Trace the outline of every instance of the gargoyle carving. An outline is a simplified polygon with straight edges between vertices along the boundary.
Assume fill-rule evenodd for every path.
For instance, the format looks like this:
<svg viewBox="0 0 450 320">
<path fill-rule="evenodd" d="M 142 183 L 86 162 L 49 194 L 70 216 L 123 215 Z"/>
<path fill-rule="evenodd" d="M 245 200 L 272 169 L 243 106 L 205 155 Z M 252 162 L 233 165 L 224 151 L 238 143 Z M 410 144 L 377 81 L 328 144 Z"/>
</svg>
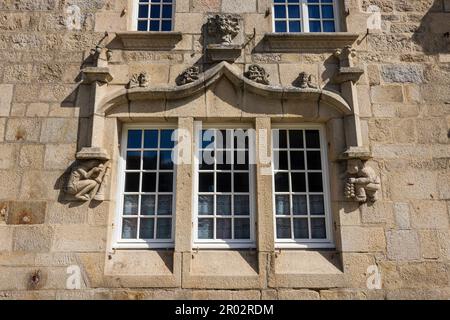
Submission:
<svg viewBox="0 0 450 320">
<path fill-rule="evenodd" d="M 149 77 L 147 73 L 146 72 L 142 72 L 138 74 L 134 74 L 130 80 L 129 85 L 128 83 L 128 88 L 143 87 L 148 87 L 149 83 Z"/>
<path fill-rule="evenodd" d="M 379 176 L 375 173 L 374 169 L 369 166 L 364 162 L 360 159 L 347 159 L 347 172 L 349 176 L 345 189 L 345 196 L 350 199 L 363 203 L 368 201 L 373 202 L 378 199 L 377 192 L 381 189 Z"/>
<path fill-rule="evenodd" d="M 232 43 L 232 39 L 239 33 L 240 29 L 238 16 L 229 14 L 219 14 L 208 18 L 208 34 L 211 36 L 219 36 L 220 38 L 221 44 L 227 45 Z"/>
<path fill-rule="evenodd" d="M 299 75 L 298 82 L 298 87 L 303 89 L 310 88 L 317 88 L 317 86 L 312 83 L 312 75 L 305 72 L 301 72 Z"/>
<path fill-rule="evenodd" d="M 180 74 L 177 80 L 177 84 L 179 85 L 183 85 L 194 82 L 195 81 L 199 79 L 200 70 L 198 66 L 192 66 L 184 71 L 182 74 Z"/>
<path fill-rule="evenodd" d="M 244 75 L 249 79 L 255 82 L 266 85 L 269 85 L 269 74 L 266 73 L 265 69 L 260 66 L 256 65 L 250 65 L 247 72 L 246 71 Z"/>
</svg>

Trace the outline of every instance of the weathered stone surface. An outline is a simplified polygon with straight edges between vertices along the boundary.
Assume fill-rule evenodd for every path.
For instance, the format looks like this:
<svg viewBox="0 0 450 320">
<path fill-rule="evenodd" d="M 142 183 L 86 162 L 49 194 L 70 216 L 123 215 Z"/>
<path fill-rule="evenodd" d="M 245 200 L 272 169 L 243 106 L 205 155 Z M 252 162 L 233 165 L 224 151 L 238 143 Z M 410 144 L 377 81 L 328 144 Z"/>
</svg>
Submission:
<svg viewBox="0 0 450 320">
<path fill-rule="evenodd" d="M 10 112 L 12 99 L 13 95 L 13 85 L 9 84 L 0 84 L 0 116 L 9 116 Z"/>
<path fill-rule="evenodd" d="M 390 83 L 388 82 L 395 83 L 422 83 L 424 80 L 423 67 L 419 65 L 384 65 L 381 70 L 381 74 L 384 81 Z"/>
<path fill-rule="evenodd" d="M 386 242 L 383 228 L 374 227 L 343 226 L 345 227 L 341 227 L 342 249 L 345 252 L 362 252 L 381 251 L 385 250 Z"/>
<path fill-rule="evenodd" d="M 394 214 L 396 223 L 398 228 L 401 229 L 410 229 L 411 225 L 410 220 L 410 213 L 409 204 L 407 203 L 396 202 L 395 204 L 394 202 Z"/>
<path fill-rule="evenodd" d="M 42 131 L 40 141 L 44 143 L 75 143 L 77 138 L 77 132 L 78 124 L 76 119 L 59 118 L 48 118 L 43 121 L 42 127 Z"/>
<path fill-rule="evenodd" d="M 418 260 L 420 257 L 420 250 L 419 239 L 418 235 L 416 231 L 408 230 L 402 230 L 396 231 L 388 231 L 386 236 L 387 240 L 387 250 L 388 258 L 392 260 Z"/>
<path fill-rule="evenodd" d="M 228 13 L 251 13 L 256 12 L 256 0 L 249 0 L 244 2 L 237 0 L 222 0 L 222 11 Z"/>
<path fill-rule="evenodd" d="M 32 142 L 38 141 L 40 133 L 41 122 L 36 118 L 32 119 L 26 119 L 10 118 L 7 122 L 7 127 L 5 140 L 10 141 L 34 141 Z"/>
<path fill-rule="evenodd" d="M 22 146 L 20 150 L 19 163 L 19 167 L 24 168 L 41 169 L 43 165 L 44 151 L 45 145 L 28 144 Z"/>
<path fill-rule="evenodd" d="M 52 245 L 53 237 L 53 227 L 42 225 L 44 226 L 19 226 L 14 229 L 13 244 L 13 250 L 16 251 L 47 252 L 50 251 Z"/>
<path fill-rule="evenodd" d="M 9 206 L 7 224 L 20 225 L 26 225 L 43 224 L 45 220 L 45 216 L 46 212 L 47 204 L 46 202 L 26 201 L 9 201 Z"/>
</svg>

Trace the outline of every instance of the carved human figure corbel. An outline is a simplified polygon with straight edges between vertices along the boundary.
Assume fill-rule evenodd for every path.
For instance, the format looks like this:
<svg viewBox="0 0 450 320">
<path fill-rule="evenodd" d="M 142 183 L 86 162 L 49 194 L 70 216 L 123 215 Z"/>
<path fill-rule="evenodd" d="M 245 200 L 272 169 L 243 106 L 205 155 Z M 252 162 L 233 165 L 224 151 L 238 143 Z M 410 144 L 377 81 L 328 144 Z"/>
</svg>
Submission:
<svg viewBox="0 0 450 320">
<path fill-rule="evenodd" d="M 356 56 L 356 49 L 355 49 L 350 45 L 346 45 L 343 49 L 339 49 L 335 51 L 334 56 L 339 59 L 340 65 L 340 67 L 352 67 L 354 66 L 354 62 L 353 60 Z"/>
<path fill-rule="evenodd" d="M 247 72 L 244 73 L 245 77 L 255 82 L 266 85 L 269 85 L 269 75 L 265 70 L 264 68 L 258 65 L 250 65 Z"/>
<path fill-rule="evenodd" d="M 299 75 L 296 85 L 298 87 L 302 89 L 312 88 L 316 89 L 317 87 L 317 86 L 313 84 L 313 80 L 312 75 L 305 72 L 301 72 Z"/>
<path fill-rule="evenodd" d="M 378 191 L 381 189 L 380 180 L 374 169 L 367 165 L 367 162 L 357 158 L 352 158 L 347 160 L 347 169 L 348 179 L 345 188 L 345 196 L 350 199 L 352 199 L 361 203 L 378 201 Z"/>
<path fill-rule="evenodd" d="M 128 83 L 128 88 L 143 87 L 148 87 L 149 83 L 149 77 L 147 73 L 146 72 L 142 72 L 140 73 L 134 74 L 130 80 L 129 85 Z"/>
<path fill-rule="evenodd" d="M 197 66 L 193 66 L 188 68 L 185 71 L 179 75 L 176 81 L 178 85 L 183 85 L 194 82 L 195 81 L 199 79 L 200 72 L 200 68 Z"/>
<path fill-rule="evenodd" d="M 218 14 L 208 18 L 208 34 L 215 37 L 218 36 L 222 45 L 229 45 L 232 43 L 232 39 L 237 36 L 240 30 L 239 21 L 239 17 L 235 15 L 227 14 Z"/>
<path fill-rule="evenodd" d="M 77 154 L 77 160 L 73 167 L 72 167 L 64 189 L 65 193 L 71 196 L 78 201 L 87 201 L 94 200 L 103 201 L 105 190 L 104 185 L 106 178 L 109 174 L 110 166 L 108 159 L 104 152 L 98 152 L 98 149 L 92 149 L 86 148 Z M 93 152 L 90 150 L 96 150 Z"/>
</svg>

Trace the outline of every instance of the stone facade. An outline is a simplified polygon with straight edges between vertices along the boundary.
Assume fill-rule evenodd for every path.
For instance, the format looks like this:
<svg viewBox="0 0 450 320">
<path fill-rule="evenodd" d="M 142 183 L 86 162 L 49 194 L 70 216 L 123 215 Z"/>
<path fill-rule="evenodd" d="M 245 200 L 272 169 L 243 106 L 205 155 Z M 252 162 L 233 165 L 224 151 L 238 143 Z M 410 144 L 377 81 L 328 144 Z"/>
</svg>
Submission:
<svg viewBox="0 0 450 320">
<path fill-rule="evenodd" d="M 174 31 L 165 34 L 132 32 L 132 0 L 4 0 L 0 2 L 0 299 L 450 299 L 450 2 L 446 0 L 339 0 L 341 31 L 335 34 L 272 34 L 271 0 L 176 0 Z M 324 123 L 327 133 L 334 249 L 287 250 L 274 248 L 271 176 L 256 174 L 257 206 L 256 250 L 201 250 L 192 247 L 192 165 L 178 164 L 177 172 L 174 250 L 127 250 L 113 249 L 120 135 L 122 123 L 151 121 L 171 123 L 192 133 L 195 120 L 251 124 L 256 129 L 270 129 L 273 123 Z M 102 160 L 101 179 L 92 181 L 94 201 L 75 201 L 65 195 L 66 182 L 79 161 Z M 208 19 L 224 12 L 234 22 L 230 37 L 222 33 L 220 43 L 208 42 Z M 377 5 L 381 13 L 381 29 L 368 29 L 369 6 Z M 81 288 L 73 291 L 68 284 L 71 265 L 80 268 Z M 347 169 L 347 163 L 356 158 L 361 174 Z M 357 181 L 369 176 L 377 186 L 370 188 L 369 183 Z M 258 172 L 271 164 L 256 163 Z"/>
</svg>

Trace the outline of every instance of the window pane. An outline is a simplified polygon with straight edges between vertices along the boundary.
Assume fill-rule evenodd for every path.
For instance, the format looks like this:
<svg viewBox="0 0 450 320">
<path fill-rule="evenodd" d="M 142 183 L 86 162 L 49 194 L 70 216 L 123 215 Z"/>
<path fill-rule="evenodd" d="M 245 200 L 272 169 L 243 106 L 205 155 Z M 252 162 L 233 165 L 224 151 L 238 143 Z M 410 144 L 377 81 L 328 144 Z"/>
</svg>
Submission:
<svg viewBox="0 0 450 320">
<path fill-rule="evenodd" d="M 335 22 L 333 21 L 324 21 L 323 24 L 323 31 L 326 32 L 333 32 L 337 31 L 335 29 Z"/>
<path fill-rule="evenodd" d="M 205 219 L 203 218 L 198 220 L 198 238 L 201 239 L 213 239 L 213 235 L 214 225 L 213 227 L 214 220 L 212 219 Z"/>
<path fill-rule="evenodd" d="M 154 215 L 155 213 L 155 196 L 153 195 L 142 195 L 141 198 L 141 215 Z"/>
<path fill-rule="evenodd" d="M 308 7 L 309 17 L 310 19 L 314 18 L 318 19 L 320 18 L 320 14 L 319 5 L 309 5 Z"/>
<path fill-rule="evenodd" d="M 141 155 L 140 151 L 128 151 L 127 154 L 126 165 L 126 169 L 129 170 L 138 170 L 140 169 Z"/>
<path fill-rule="evenodd" d="M 303 131 L 301 130 L 289 130 L 289 138 L 290 148 L 303 148 Z"/>
<path fill-rule="evenodd" d="M 143 173 L 142 190 L 142 192 L 155 192 L 156 190 L 156 173 Z"/>
<path fill-rule="evenodd" d="M 276 5 L 274 6 L 275 18 L 286 18 L 286 9 L 284 5 Z"/>
<path fill-rule="evenodd" d="M 124 196 L 123 215 L 137 215 L 138 213 L 138 202 L 139 196 L 137 195 L 126 195 Z"/>
<path fill-rule="evenodd" d="M 124 218 L 122 224 L 122 239 L 136 239 L 137 237 L 137 219 Z"/>
<path fill-rule="evenodd" d="M 150 21 L 150 31 L 160 31 L 160 22 L 157 20 L 154 20 Z"/>
<path fill-rule="evenodd" d="M 232 156 L 231 151 L 217 151 L 216 161 L 217 163 L 217 169 L 220 170 L 231 170 Z"/>
<path fill-rule="evenodd" d="M 289 5 L 288 8 L 289 18 L 300 18 L 300 9 L 299 5 Z"/>
<path fill-rule="evenodd" d="M 334 17 L 333 6 L 331 5 L 322 5 L 322 18 L 327 19 L 333 19 Z"/>
<path fill-rule="evenodd" d="M 199 153 L 199 169 L 202 170 L 213 170 L 214 168 L 214 158 L 215 154 L 214 151 L 210 150 L 206 150 L 204 151 Z"/>
<path fill-rule="evenodd" d="M 249 174 L 247 173 L 234 173 L 234 192 L 249 192 Z"/>
<path fill-rule="evenodd" d="M 305 195 L 293 195 L 293 215 L 306 215 L 308 214 L 307 207 L 307 200 Z"/>
<path fill-rule="evenodd" d="M 250 220 L 248 219 L 243 219 L 239 218 L 234 220 L 234 235 L 235 239 L 250 239 Z"/>
<path fill-rule="evenodd" d="M 308 239 L 309 237 L 308 223 L 308 219 L 306 218 L 302 219 L 294 219 L 294 238 L 299 239 Z"/>
<path fill-rule="evenodd" d="M 171 18 L 172 16 L 172 6 L 170 5 L 164 5 L 163 7 L 162 14 L 162 18 Z"/>
<path fill-rule="evenodd" d="M 231 192 L 231 173 L 217 173 L 217 192 Z"/>
<path fill-rule="evenodd" d="M 277 218 L 276 220 L 277 238 L 280 239 L 290 239 L 291 237 L 291 225 L 290 218 Z"/>
<path fill-rule="evenodd" d="M 311 235 L 313 239 L 324 239 L 326 238 L 326 234 L 325 219 L 323 218 L 313 218 L 315 219 L 311 219 Z"/>
<path fill-rule="evenodd" d="M 231 196 L 227 195 L 218 195 L 217 198 L 217 210 L 216 214 L 219 215 L 231 215 Z"/>
<path fill-rule="evenodd" d="M 276 21 L 275 24 L 275 31 L 278 32 L 287 32 L 287 26 L 285 21 Z"/>
<path fill-rule="evenodd" d="M 217 221 L 216 239 L 231 239 L 232 237 L 231 230 L 231 219 L 222 219 L 218 218 Z"/>
<path fill-rule="evenodd" d="M 172 151 L 161 151 L 160 154 L 160 169 L 165 170 L 172 170 L 173 168 L 172 155 Z"/>
<path fill-rule="evenodd" d="M 311 170 L 321 170 L 321 156 L 320 151 L 308 151 L 307 154 L 307 159 L 308 169 Z"/>
<path fill-rule="evenodd" d="M 200 195 L 198 201 L 198 214 L 201 215 L 213 215 L 214 198 L 215 197 L 211 196 Z"/>
<path fill-rule="evenodd" d="M 147 20 L 141 21 L 143 20 L 139 21 L 138 20 L 137 30 L 140 31 L 148 31 L 148 22 Z"/>
<path fill-rule="evenodd" d="M 293 173 L 291 174 L 292 184 L 292 191 L 295 192 L 306 192 L 306 187 L 305 174 L 303 173 Z"/>
<path fill-rule="evenodd" d="M 200 173 L 199 176 L 199 192 L 214 192 L 214 173 Z"/>
<path fill-rule="evenodd" d="M 148 18 L 148 12 L 149 10 L 148 5 L 140 5 L 139 8 L 139 13 L 138 17 L 141 18 Z"/>
<path fill-rule="evenodd" d="M 288 152 L 286 151 L 274 151 L 274 166 L 275 170 L 287 170 L 288 168 Z"/>
<path fill-rule="evenodd" d="M 308 177 L 309 191 L 312 192 L 321 192 L 323 191 L 322 180 L 322 174 L 320 173 L 308 173 Z"/>
<path fill-rule="evenodd" d="M 321 25 L 320 21 L 311 21 L 309 22 L 310 32 L 321 32 Z"/>
<path fill-rule="evenodd" d="M 310 198 L 310 211 L 311 215 L 323 215 L 325 214 L 324 205 L 324 199 L 322 195 L 310 195 L 309 200 Z"/>
<path fill-rule="evenodd" d="M 155 151 L 146 151 L 144 152 L 143 165 L 143 169 L 146 170 L 155 170 L 157 166 L 157 152 Z"/>
<path fill-rule="evenodd" d="M 301 26 L 300 21 L 290 21 L 289 24 L 289 32 L 301 32 Z"/>
<path fill-rule="evenodd" d="M 172 213 L 172 196 L 170 195 L 159 195 L 158 198 L 158 215 L 171 215 Z"/>
<path fill-rule="evenodd" d="M 277 195 L 275 198 L 276 210 L 276 214 L 279 215 L 289 215 L 290 213 L 290 206 L 289 195 Z"/>
<path fill-rule="evenodd" d="M 291 169 L 294 170 L 304 170 L 305 168 L 304 152 L 302 151 L 290 151 Z"/>
<path fill-rule="evenodd" d="M 127 148 L 139 148 L 141 147 L 142 139 L 142 131 L 140 130 L 130 130 L 129 129 L 128 134 Z"/>
<path fill-rule="evenodd" d="M 140 224 L 140 239 L 153 239 L 154 237 L 154 219 L 150 218 L 151 219 L 147 218 L 145 219 L 141 219 Z"/>
<path fill-rule="evenodd" d="M 172 29 L 172 22 L 168 20 L 163 20 L 165 21 L 162 21 L 161 27 L 161 31 L 171 31 Z"/>
<path fill-rule="evenodd" d="M 160 171 L 159 176 L 159 186 L 158 191 L 161 192 L 172 192 L 173 190 L 173 173 L 161 173 Z"/>
<path fill-rule="evenodd" d="M 126 173 L 125 180 L 125 192 L 139 192 L 140 173 Z"/>
<path fill-rule="evenodd" d="M 214 130 L 203 130 L 202 133 L 202 148 L 205 149 L 210 149 L 214 148 L 215 137 Z"/>
<path fill-rule="evenodd" d="M 161 134 L 160 148 L 173 148 L 174 146 L 174 142 L 172 139 L 172 135 L 174 134 L 174 130 L 161 130 L 160 134 Z M 173 138 L 175 138 L 174 136 Z"/>
<path fill-rule="evenodd" d="M 144 148 L 153 148 L 153 149 L 158 147 L 158 130 L 145 130 L 144 137 Z"/>
<path fill-rule="evenodd" d="M 250 214 L 249 205 L 249 196 L 245 195 L 235 195 L 234 198 L 234 214 L 237 215 L 248 215 Z"/>
<path fill-rule="evenodd" d="M 159 5 L 151 5 L 151 12 L 150 17 L 153 18 L 160 18 L 160 14 L 161 6 Z"/>
<path fill-rule="evenodd" d="M 287 148 L 287 131 L 285 130 L 273 130 L 273 138 L 272 136 L 273 142 L 273 147 L 276 148 Z"/>
<path fill-rule="evenodd" d="M 275 192 L 288 192 L 289 190 L 289 178 L 288 173 L 276 173 L 275 176 Z"/>
<path fill-rule="evenodd" d="M 234 160 L 233 158 L 234 164 L 234 170 L 248 170 L 249 168 L 249 151 L 247 150 L 243 150 L 241 151 L 235 151 L 234 154 Z"/>
<path fill-rule="evenodd" d="M 319 131 L 315 130 L 308 130 L 305 132 L 306 138 L 306 144 L 307 148 L 320 148 L 320 142 Z"/>
<path fill-rule="evenodd" d="M 157 221 L 157 233 L 156 238 L 159 239 L 169 239 L 171 238 L 172 220 L 171 218 L 158 218 Z"/>
</svg>

